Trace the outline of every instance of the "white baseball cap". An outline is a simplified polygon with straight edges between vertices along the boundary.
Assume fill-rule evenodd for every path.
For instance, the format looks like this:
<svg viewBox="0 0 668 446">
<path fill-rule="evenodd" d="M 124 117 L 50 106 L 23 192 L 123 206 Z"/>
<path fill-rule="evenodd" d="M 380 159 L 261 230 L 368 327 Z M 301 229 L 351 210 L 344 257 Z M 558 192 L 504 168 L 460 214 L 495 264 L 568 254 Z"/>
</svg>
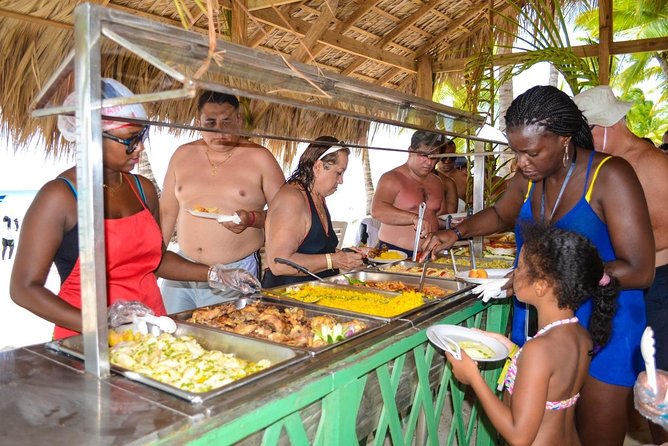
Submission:
<svg viewBox="0 0 668 446">
<path fill-rule="evenodd" d="M 574 101 L 585 117 L 590 125 L 596 125 L 604 127 L 611 127 L 622 119 L 633 105 L 631 102 L 622 101 L 616 98 L 612 90 L 609 86 L 598 86 L 580 93 L 573 98 Z"/>
</svg>

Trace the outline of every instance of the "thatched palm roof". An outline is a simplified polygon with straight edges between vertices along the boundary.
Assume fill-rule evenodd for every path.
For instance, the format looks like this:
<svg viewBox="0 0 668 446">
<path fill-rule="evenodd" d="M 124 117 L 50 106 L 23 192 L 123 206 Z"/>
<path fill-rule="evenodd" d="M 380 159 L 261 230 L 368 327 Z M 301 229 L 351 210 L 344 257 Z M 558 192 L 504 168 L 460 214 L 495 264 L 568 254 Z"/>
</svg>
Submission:
<svg viewBox="0 0 668 446">
<path fill-rule="evenodd" d="M 286 57 L 401 91 L 430 98 L 433 77 L 453 69 L 446 62 L 450 59 L 459 60 L 478 52 L 486 42 L 490 7 L 503 9 L 506 0 L 317 0 L 305 1 L 283 0 L 210 0 L 214 5 L 217 34 L 249 46 L 281 54 Z M 0 60 L 0 129 L 15 143 L 21 145 L 34 135 L 43 137 L 47 150 L 60 151 L 63 147 L 52 118 L 33 119 L 29 116 L 29 103 L 73 46 L 73 9 L 79 2 L 70 1 L 48 2 L 32 0 L 0 0 L 0 39 L 3 56 Z M 310 138 L 323 134 L 332 134 L 352 142 L 364 142 L 369 124 L 342 118 L 323 120 L 311 112 L 253 102 L 248 109 L 254 130 Z M 190 0 L 112 1 L 96 1 L 105 6 L 182 27 L 181 14 L 193 30 L 206 33 L 210 19 Z M 135 57 L 121 52 L 103 59 L 103 75 L 113 77 L 123 82 L 136 92 L 154 91 L 157 86 L 164 87 L 167 76 Z M 193 100 L 179 106 L 157 107 L 152 111 L 154 119 L 181 123 L 190 122 L 193 116 Z M 282 144 L 273 146 L 277 155 L 290 158 L 293 148 Z M 433 72 L 432 67 L 438 67 L 440 74 Z"/>
</svg>

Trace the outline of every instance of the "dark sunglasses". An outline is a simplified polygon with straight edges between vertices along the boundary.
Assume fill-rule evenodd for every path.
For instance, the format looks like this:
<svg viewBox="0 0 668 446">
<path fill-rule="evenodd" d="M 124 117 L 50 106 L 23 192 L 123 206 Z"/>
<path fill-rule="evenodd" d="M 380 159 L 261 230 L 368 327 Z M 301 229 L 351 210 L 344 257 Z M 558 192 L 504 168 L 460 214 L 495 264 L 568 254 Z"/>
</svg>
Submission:
<svg viewBox="0 0 668 446">
<path fill-rule="evenodd" d="M 131 138 L 123 139 L 105 132 L 102 133 L 102 137 L 110 139 L 126 146 L 126 154 L 130 154 L 137 150 L 139 143 L 143 143 L 148 136 L 148 132 L 149 126 L 145 126 L 138 134 Z"/>
</svg>

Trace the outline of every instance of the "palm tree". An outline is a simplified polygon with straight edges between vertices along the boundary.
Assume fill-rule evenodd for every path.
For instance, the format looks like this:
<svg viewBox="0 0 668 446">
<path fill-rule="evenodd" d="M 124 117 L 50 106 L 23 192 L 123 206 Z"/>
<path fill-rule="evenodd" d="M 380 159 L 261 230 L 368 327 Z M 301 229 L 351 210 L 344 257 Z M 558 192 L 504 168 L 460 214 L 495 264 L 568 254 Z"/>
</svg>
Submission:
<svg viewBox="0 0 668 446">
<path fill-rule="evenodd" d="M 657 0 L 615 0 L 613 4 L 613 40 L 634 40 L 664 37 L 668 35 L 668 2 Z M 668 51 L 636 53 L 624 56 L 623 68 L 618 71 L 614 84 L 625 92 L 642 81 L 654 78 L 663 89 L 664 97 L 668 92 Z M 586 31 L 596 42 L 599 33 L 597 9 L 590 9 L 577 16 L 575 20 L 576 30 Z M 652 66 L 651 61 L 657 62 L 658 66 Z"/>
</svg>

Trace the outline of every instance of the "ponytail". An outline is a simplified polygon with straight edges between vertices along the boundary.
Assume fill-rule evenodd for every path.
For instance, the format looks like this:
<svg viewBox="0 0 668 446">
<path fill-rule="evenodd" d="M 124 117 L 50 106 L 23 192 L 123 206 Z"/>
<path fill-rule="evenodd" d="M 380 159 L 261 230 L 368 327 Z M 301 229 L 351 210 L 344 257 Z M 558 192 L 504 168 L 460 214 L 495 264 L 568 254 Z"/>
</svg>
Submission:
<svg viewBox="0 0 668 446">
<path fill-rule="evenodd" d="M 612 329 L 612 320 L 615 314 L 617 307 L 617 295 L 619 291 L 619 284 L 616 278 L 608 275 L 604 272 L 604 276 L 607 280 L 602 279 L 592 292 L 591 295 L 593 307 L 588 329 L 594 343 L 594 351 L 603 346 L 608 342 Z"/>
</svg>

